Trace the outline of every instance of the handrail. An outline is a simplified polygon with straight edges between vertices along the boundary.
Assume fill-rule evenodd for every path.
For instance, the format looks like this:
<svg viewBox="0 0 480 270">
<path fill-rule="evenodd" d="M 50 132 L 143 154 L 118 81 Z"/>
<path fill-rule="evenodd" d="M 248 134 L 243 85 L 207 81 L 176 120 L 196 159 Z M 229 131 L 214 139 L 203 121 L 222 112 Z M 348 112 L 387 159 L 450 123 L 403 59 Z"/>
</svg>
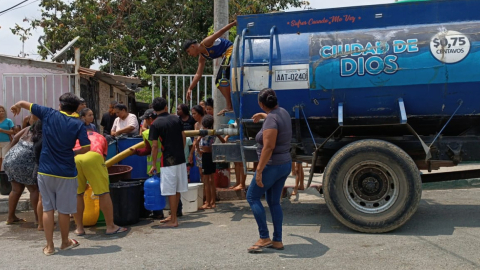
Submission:
<svg viewBox="0 0 480 270">
<path fill-rule="evenodd" d="M 240 150 L 242 159 L 244 174 L 247 175 L 247 169 L 244 150 L 243 146 L 243 142 L 244 136 L 242 118 L 243 120 L 243 105 L 244 71 L 245 49 L 245 37 L 248 30 L 248 28 L 246 28 L 242 30 L 242 51 L 240 63 L 241 67 L 240 72 L 240 87 L 239 92 L 240 96 L 239 115 L 239 133 L 240 145 L 241 149 Z"/>
<path fill-rule="evenodd" d="M 275 32 L 276 26 L 273 26 L 270 31 L 270 38 L 269 63 L 269 77 L 268 88 L 271 88 L 272 86 L 272 77 L 273 59 L 273 40 Z"/>
</svg>

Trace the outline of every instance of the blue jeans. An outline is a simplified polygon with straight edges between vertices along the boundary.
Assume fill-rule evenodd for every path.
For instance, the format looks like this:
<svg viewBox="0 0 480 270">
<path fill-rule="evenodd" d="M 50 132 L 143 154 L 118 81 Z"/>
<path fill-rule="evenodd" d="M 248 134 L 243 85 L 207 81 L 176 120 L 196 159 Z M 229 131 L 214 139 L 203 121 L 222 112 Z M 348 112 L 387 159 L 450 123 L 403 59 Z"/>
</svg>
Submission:
<svg viewBox="0 0 480 270">
<path fill-rule="evenodd" d="M 286 179 L 290 173 L 291 169 L 291 162 L 279 165 L 267 165 L 264 169 L 262 175 L 262 180 L 264 187 L 260 188 L 256 183 L 256 173 L 248 189 L 246 198 L 251 207 L 253 213 L 258 226 L 260 237 L 262 239 L 269 238 L 269 233 L 266 220 L 266 213 L 260 199 L 264 193 L 266 196 L 266 200 L 270 210 L 274 229 L 273 237 L 272 241 L 282 242 L 282 230 L 283 214 L 280 203 L 281 196 Z"/>
</svg>

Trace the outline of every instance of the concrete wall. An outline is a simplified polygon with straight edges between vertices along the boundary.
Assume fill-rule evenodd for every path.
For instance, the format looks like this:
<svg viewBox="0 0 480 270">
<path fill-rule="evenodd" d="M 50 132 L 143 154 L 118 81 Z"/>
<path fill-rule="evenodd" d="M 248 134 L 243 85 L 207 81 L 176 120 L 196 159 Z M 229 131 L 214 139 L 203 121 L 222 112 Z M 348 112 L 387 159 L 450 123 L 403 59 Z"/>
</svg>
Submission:
<svg viewBox="0 0 480 270">
<path fill-rule="evenodd" d="M 126 105 L 128 107 L 128 96 L 122 91 L 115 87 L 113 87 L 114 96 L 112 100 L 116 100 L 118 102 L 122 101 L 124 105 Z M 130 110 L 132 108 L 127 108 Z"/>
<path fill-rule="evenodd" d="M 99 121 L 100 119 L 99 124 L 101 123 L 101 119 L 104 113 L 108 112 L 110 101 L 112 100 L 110 97 L 110 85 L 107 84 L 101 81 L 99 81 L 99 111 L 100 115 L 98 117 Z M 102 134 L 103 132 L 103 128 L 100 124 L 99 126 L 99 130 Z"/>
<path fill-rule="evenodd" d="M 23 100 L 27 100 L 45 106 L 54 108 L 58 108 L 58 99 L 60 95 L 71 90 L 71 84 L 70 75 L 67 75 L 66 71 L 54 63 L 47 63 L 25 59 L 19 59 L 0 56 L 0 105 L 4 105 L 7 110 L 7 117 L 13 120 L 16 125 L 21 125 L 23 117 L 30 113 L 24 109 L 19 116 L 15 117 L 10 113 L 9 107 L 18 101 Z"/>
<path fill-rule="evenodd" d="M 99 113 L 98 120 L 99 118 L 99 123 L 101 123 L 101 119 L 104 113 L 108 112 L 109 106 L 111 101 L 115 100 L 116 101 L 122 101 L 126 106 L 128 103 L 128 98 L 126 94 L 122 91 L 115 87 L 113 87 L 113 97 L 110 97 L 110 85 L 101 81 L 99 81 Z M 99 125 L 99 131 L 103 133 L 103 127 Z"/>
</svg>

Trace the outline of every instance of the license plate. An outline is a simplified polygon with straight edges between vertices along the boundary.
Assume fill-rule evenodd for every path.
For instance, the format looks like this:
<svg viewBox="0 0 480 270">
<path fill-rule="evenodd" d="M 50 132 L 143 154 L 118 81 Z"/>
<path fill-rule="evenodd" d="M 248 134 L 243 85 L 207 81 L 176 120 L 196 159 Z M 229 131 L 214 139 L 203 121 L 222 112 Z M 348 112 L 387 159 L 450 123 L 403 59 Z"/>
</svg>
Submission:
<svg viewBox="0 0 480 270">
<path fill-rule="evenodd" d="M 293 69 L 291 70 L 276 70 L 275 73 L 275 82 L 282 82 L 301 81 L 307 81 L 308 79 L 308 69 Z"/>
</svg>

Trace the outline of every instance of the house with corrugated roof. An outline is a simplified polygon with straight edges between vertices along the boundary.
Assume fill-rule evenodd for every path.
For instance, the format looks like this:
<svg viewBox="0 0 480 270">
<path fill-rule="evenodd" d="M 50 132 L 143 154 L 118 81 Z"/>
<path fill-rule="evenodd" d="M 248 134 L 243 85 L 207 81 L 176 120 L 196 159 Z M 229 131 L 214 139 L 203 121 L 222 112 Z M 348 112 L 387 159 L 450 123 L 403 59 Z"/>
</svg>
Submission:
<svg viewBox="0 0 480 270">
<path fill-rule="evenodd" d="M 45 106 L 54 108 L 58 108 L 58 99 L 61 94 L 68 92 L 75 93 L 75 69 L 73 64 L 66 64 L 54 62 L 37 60 L 5 55 L 0 55 L 0 104 L 8 108 L 19 100 L 27 100 Z M 101 71 L 80 67 L 78 73 L 80 78 L 79 82 L 80 86 L 77 94 L 86 100 L 87 105 L 94 113 L 97 124 L 100 122 L 102 114 L 108 111 L 109 104 L 111 100 L 122 101 L 132 112 L 136 111 L 134 90 L 140 83 L 139 78 L 121 76 L 109 74 Z M 14 117 L 9 111 L 6 116 L 13 120 L 15 124 L 21 125 L 23 117 L 29 114 L 27 111 L 22 111 L 21 115 Z"/>
</svg>

